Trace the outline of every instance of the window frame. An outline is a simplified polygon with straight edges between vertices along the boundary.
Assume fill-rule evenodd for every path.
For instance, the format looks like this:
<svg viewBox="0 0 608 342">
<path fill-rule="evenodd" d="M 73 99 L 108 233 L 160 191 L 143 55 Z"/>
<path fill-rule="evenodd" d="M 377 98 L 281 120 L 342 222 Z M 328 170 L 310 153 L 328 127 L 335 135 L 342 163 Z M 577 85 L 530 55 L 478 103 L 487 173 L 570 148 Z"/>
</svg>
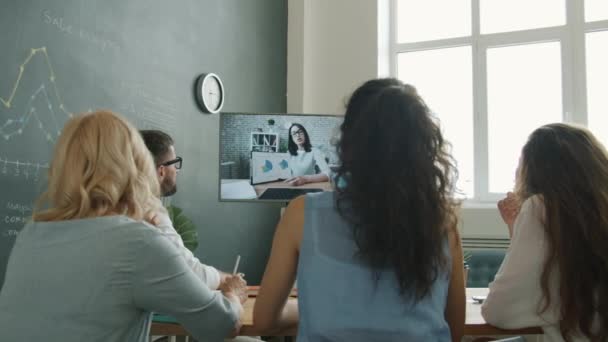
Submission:
<svg viewBox="0 0 608 342">
<path fill-rule="evenodd" d="M 561 51 L 562 106 L 562 121 L 587 125 L 586 56 L 585 44 L 587 32 L 608 31 L 608 20 L 585 22 L 584 0 L 563 0 L 566 7 L 565 25 L 539 28 L 516 31 L 484 34 L 480 33 L 480 0 L 471 0 L 471 36 L 407 43 L 398 43 L 397 0 L 389 0 L 389 44 L 388 65 L 389 73 L 393 78 L 398 76 L 398 55 L 401 53 L 466 46 L 470 46 L 472 50 L 473 110 L 474 172 L 473 176 L 474 188 L 474 196 L 465 200 L 465 206 L 484 207 L 502 198 L 504 193 L 489 193 L 488 122 L 487 83 L 487 51 L 491 48 L 547 42 L 559 42 Z"/>
</svg>

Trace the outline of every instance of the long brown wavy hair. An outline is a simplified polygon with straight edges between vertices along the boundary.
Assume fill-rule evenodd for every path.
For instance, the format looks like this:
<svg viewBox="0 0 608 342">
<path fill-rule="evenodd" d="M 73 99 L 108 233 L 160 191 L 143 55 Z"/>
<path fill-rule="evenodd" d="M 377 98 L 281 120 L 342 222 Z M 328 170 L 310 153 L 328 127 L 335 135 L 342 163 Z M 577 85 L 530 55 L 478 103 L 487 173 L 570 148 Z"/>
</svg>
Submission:
<svg viewBox="0 0 608 342">
<path fill-rule="evenodd" d="M 448 151 L 448 146 L 428 107 L 412 86 L 406 85 L 395 78 L 369 80 L 355 91 L 348 102 L 344 120 L 341 126 L 341 139 L 338 145 L 338 152 L 341 162 L 336 176 L 347 184 L 337 188 L 337 207 L 340 215 L 352 224 L 354 236 L 360 255 L 371 266 L 377 281 L 383 269 L 393 269 L 402 297 L 419 300 L 428 295 L 434 282 L 447 266 L 446 244 L 448 227 L 455 227 L 457 204 L 453 199 L 454 186 L 457 175 L 453 159 Z"/>
<path fill-rule="evenodd" d="M 531 196 L 538 195 L 544 201 L 545 213 L 543 222 L 548 242 L 548 252 L 541 277 L 543 300 L 539 313 L 545 312 L 553 300 L 550 290 L 551 279 L 559 278 L 559 291 L 560 311 L 559 324 L 562 336 L 567 341 L 576 334 L 581 333 L 593 341 L 608 341 L 608 158 L 605 148 L 587 129 L 567 124 L 556 123 L 543 126 L 533 132 L 523 149 L 516 184 L 516 193 L 522 201 Z M 594 319 L 600 319 L 596 330 Z"/>
</svg>

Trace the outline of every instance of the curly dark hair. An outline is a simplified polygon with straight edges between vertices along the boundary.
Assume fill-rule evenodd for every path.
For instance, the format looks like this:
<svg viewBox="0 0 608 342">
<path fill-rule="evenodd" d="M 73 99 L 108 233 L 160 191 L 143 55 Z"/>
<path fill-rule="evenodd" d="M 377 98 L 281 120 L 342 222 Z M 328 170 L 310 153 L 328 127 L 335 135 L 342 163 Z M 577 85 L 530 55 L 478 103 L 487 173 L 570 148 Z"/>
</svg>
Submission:
<svg viewBox="0 0 608 342">
<path fill-rule="evenodd" d="M 391 269 L 395 272 L 402 298 L 411 297 L 417 301 L 428 295 L 434 282 L 444 270 L 448 270 L 447 242 L 448 230 L 457 224 L 456 213 L 458 203 L 453 200 L 454 185 L 457 177 L 453 159 L 447 150 L 449 145 L 444 139 L 438 125 L 431 116 L 429 109 L 413 87 L 393 78 L 369 80 L 353 93 L 348 103 L 344 120 L 341 126 L 341 139 L 338 145 L 338 153 L 342 163 L 337 172 L 337 177 L 344 179 L 346 185 L 337 189 L 337 209 L 341 216 L 352 224 L 354 239 L 359 249 L 358 254 L 372 267 L 375 280 L 379 279 L 382 270 Z"/>
<path fill-rule="evenodd" d="M 293 127 L 297 127 L 298 129 L 303 131 L 305 137 L 304 148 L 306 152 L 311 152 L 312 148 L 308 132 L 307 131 L 304 127 L 304 126 L 298 123 L 293 123 L 290 127 L 288 131 L 288 149 L 290 154 L 295 156 L 297 155 L 298 145 L 294 142 L 293 137 L 291 134 L 291 130 Z"/>
<path fill-rule="evenodd" d="M 548 251 L 541 276 L 541 287 L 544 299 L 539 311 L 544 313 L 555 298 L 551 297 L 550 283 L 559 279 L 559 291 L 555 294 L 560 304 L 559 325 L 563 339 L 568 341 L 579 332 L 592 341 L 608 341 L 608 189 L 608 156 L 604 147 L 586 128 L 559 123 L 542 126 L 533 132 L 523 149 L 516 184 L 516 192 L 521 202 L 535 194 L 541 198 L 545 208 L 543 222 L 548 242 Z M 594 330 L 594 321 L 598 328 Z"/>
</svg>

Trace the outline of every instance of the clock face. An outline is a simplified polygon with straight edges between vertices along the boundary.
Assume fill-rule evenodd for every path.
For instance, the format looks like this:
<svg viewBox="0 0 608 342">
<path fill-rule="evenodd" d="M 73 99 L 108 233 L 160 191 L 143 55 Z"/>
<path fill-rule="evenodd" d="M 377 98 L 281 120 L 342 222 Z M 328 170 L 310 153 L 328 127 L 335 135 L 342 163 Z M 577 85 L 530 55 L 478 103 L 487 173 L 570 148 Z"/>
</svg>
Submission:
<svg viewBox="0 0 608 342">
<path fill-rule="evenodd" d="M 201 76 L 198 82 L 198 92 L 197 97 L 201 105 L 206 112 L 212 113 L 216 113 L 220 111 L 224 102 L 224 89 L 221 81 L 217 75 L 210 73 L 201 75 Z"/>
</svg>

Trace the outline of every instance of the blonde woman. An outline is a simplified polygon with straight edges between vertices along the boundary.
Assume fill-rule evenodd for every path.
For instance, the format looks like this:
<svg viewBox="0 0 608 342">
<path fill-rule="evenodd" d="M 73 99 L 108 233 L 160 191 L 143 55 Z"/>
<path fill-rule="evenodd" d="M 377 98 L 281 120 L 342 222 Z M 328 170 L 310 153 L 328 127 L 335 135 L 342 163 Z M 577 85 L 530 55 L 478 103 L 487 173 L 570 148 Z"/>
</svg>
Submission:
<svg viewBox="0 0 608 342">
<path fill-rule="evenodd" d="M 159 187 L 151 157 L 139 133 L 126 120 L 110 112 L 102 111 L 75 117 L 67 123 L 57 143 L 50 168 L 48 189 L 40 200 L 32 221 L 24 227 L 15 244 L 8 264 L 5 282 L 0 295 L 0 330 L 3 340 L 12 341 L 56 340 L 61 341 L 147 341 L 152 310 L 175 316 L 200 341 L 221 341 L 226 336 L 237 331 L 242 302 L 246 299 L 245 282 L 238 277 L 230 277 L 218 292 L 213 292 L 199 280 L 173 246 L 157 229 L 145 222 L 155 222 L 154 213 L 164 212 L 158 197 Z"/>
</svg>

